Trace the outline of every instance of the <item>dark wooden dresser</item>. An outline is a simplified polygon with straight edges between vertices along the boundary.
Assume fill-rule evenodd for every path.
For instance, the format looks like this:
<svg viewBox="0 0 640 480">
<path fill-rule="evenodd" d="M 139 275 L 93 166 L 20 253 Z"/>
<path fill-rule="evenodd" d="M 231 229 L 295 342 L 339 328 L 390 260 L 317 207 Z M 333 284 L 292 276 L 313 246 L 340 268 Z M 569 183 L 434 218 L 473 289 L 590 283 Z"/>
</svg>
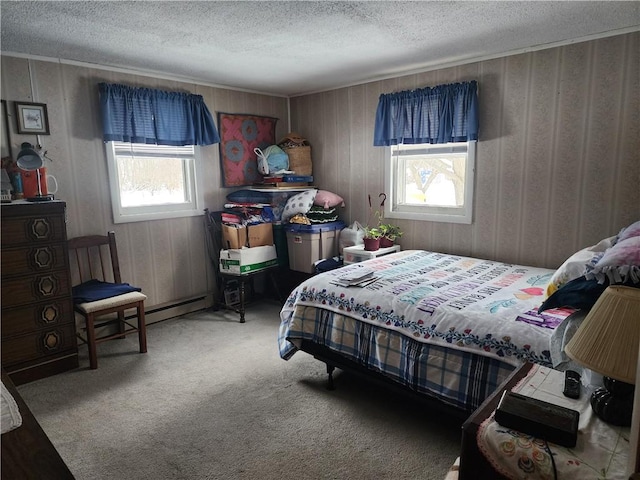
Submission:
<svg viewBox="0 0 640 480">
<path fill-rule="evenodd" d="M 78 367 L 78 352 L 72 300 L 66 232 L 65 202 L 60 201 L 38 202 L 17 201 L 1 206 L 1 348 L 2 366 L 17 385 Z"/>
<path fill-rule="evenodd" d="M 22 420 L 22 426 L 2 434 L 1 443 L 1 480 L 32 479 L 52 479 L 59 480 L 74 479 L 73 475 L 56 449 L 20 395 L 6 372 L 2 369 L 2 382 L 17 404 Z"/>
</svg>

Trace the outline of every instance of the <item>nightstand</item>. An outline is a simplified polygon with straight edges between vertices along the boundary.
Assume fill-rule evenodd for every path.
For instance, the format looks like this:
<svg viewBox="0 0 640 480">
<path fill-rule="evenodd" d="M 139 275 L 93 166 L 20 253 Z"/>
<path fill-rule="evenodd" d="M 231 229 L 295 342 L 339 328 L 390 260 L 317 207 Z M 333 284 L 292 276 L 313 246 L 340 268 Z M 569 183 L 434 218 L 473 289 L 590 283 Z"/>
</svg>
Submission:
<svg viewBox="0 0 640 480">
<path fill-rule="evenodd" d="M 463 426 L 463 448 L 461 456 L 460 479 L 528 478 L 533 480 L 547 478 L 593 480 L 604 478 L 627 478 L 630 437 L 630 428 L 611 425 L 601 420 L 594 414 L 590 404 L 591 388 L 582 388 L 580 397 L 576 399 L 563 396 L 564 373 L 541 365 L 532 364 L 518 369 L 505 385 L 496 392 Z M 567 447 L 503 426 L 496 422 L 493 415 L 500 393 L 507 389 L 525 396 L 576 411 L 580 415 L 576 446 Z"/>
<path fill-rule="evenodd" d="M 523 378 L 527 375 L 533 366 L 533 363 L 527 363 L 515 370 L 492 395 L 488 397 L 468 419 L 464 423 L 462 427 L 462 442 L 459 472 L 459 480 L 499 480 L 507 478 L 495 471 L 478 448 L 477 439 L 478 430 L 480 426 L 493 412 L 496 408 L 502 394 L 506 390 L 510 390 Z"/>
<path fill-rule="evenodd" d="M 343 257 L 345 265 L 349 264 L 356 263 L 401 251 L 400 245 L 394 245 L 390 247 L 380 248 L 375 251 L 370 251 L 364 250 L 364 245 L 355 245 L 357 246 L 345 247 L 343 249 Z"/>
</svg>

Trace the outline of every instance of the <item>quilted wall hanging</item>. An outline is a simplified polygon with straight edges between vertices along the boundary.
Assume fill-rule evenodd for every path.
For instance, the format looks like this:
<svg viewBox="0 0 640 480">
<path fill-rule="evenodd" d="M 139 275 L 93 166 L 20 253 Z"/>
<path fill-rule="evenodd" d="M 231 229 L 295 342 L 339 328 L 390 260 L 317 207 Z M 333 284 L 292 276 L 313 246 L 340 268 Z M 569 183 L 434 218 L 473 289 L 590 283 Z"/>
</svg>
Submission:
<svg viewBox="0 0 640 480">
<path fill-rule="evenodd" d="M 218 112 L 218 124 L 221 140 L 219 145 L 222 170 L 223 186 L 227 187 L 251 185 L 262 179 L 257 167 L 257 158 L 253 148 L 264 149 L 270 145 L 275 144 L 275 129 L 278 118 L 243 114 L 233 114 Z"/>
</svg>

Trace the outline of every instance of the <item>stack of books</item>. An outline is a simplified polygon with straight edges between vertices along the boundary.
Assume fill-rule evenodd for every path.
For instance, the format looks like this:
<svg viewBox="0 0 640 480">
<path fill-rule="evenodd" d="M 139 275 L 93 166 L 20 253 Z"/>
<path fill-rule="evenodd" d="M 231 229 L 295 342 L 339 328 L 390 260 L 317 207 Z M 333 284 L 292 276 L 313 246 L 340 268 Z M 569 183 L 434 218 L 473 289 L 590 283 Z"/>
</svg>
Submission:
<svg viewBox="0 0 640 480">
<path fill-rule="evenodd" d="M 301 186 L 307 186 L 313 182 L 313 176 L 309 175 L 281 174 L 283 175 L 268 175 L 263 177 L 262 181 L 255 184 L 255 185 L 259 186 L 283 188 Z"/>
<path fill-rule="evenodd" d="M 365 267 L 361 267 L 344 274 L 334 280 L 332 283 L 339 286 L 347 287 L 354 286 L 363 287 L 372 283 L 378 279 L 374 274 L 372 269 Z"/>
</svg>

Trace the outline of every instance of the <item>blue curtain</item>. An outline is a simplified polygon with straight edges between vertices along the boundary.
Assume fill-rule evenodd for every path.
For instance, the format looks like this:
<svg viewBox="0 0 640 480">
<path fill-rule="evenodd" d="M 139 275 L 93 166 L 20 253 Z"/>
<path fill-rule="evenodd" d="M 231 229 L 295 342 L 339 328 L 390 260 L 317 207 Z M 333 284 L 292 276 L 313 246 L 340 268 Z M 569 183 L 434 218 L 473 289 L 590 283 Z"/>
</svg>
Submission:
<svg viewBox="0 0 640 480">
<path fill-rule="evenodd" d="M 465 82 L 380 95 L 376 116 L 374 135 L 374 146 L 385 146 L 401 144 L 464 142 L 478 139 L 478 114 L 477 81 Z"/>
<path fill-rule="evenodd" d="M 103 140 L 107 141 L 178 146 L 189 145 L 210 145 L 221 141 L 212 116 L 200 95 L 178 92 L 170 92 L 146 88 L 135 88 L 118 84 L 99 83 L 99 88 L 103 127 Z"/>
</svg>

